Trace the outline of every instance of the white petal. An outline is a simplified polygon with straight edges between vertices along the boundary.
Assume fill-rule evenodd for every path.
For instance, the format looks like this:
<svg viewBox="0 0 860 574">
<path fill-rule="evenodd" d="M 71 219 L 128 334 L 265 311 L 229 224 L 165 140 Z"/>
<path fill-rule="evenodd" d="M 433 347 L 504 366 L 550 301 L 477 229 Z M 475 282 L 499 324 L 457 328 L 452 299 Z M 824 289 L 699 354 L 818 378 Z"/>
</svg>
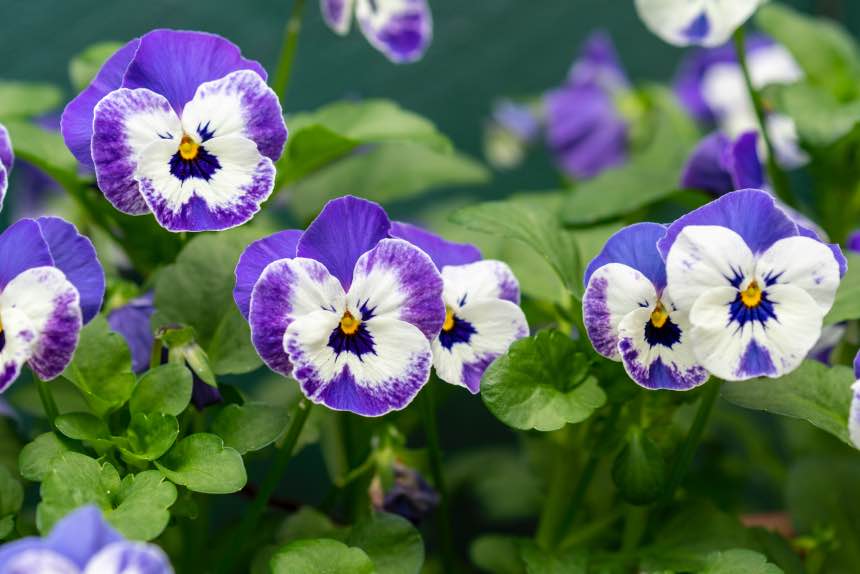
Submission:
<svg viewBox="0 0 860 574">
<path fill-rule="evenodd" d="M 156 545 L 137 542 L 122 541 L 112 543 L 104 547 L 88 562 L 83 574 L 173 574 L 173 570 L 165 553 Z"/>
<path fill-rule="evenodd" d="M 64 556 L 52 550 L 37 548 L 32 548 L 16 554 L 4 565 L 3 574 L 79 574 L 80 570 L 73 562 Z"/>
<path fill-rule="evenodd" d="M 797 236 L 779 240 L 760 256 L 756 265 L 756 274 L 763 286 L 774 280 L 779 285 L 786 284 L 804 289 L 818 304 L 824 314 L 831 309 L 840 281 L 839 267 L 829 246 L 810 238 Z"/>
<path fill-rule="evenodd" d="M 441 271 L 444 284 L 443 298 L 447 306 L 456 309 L 473 301 L 485 299 L 504 299 L 515 303 L 519 303 L 519 285 L 516 277 L 508 265 L 500 261 L 492 260 L 483 260 L 469 264 L 444 267 Z"/>
<path fill-rule="evenodd" d="M 725 43 L 736 29 L 746 21 L 756 10 L 762 0 L 636 0 L 636 7 L 640 17 L 651 31 L 667 42 L 676 46 L 699 45 L 714 47 Z"/>
<path fill-rule="evenodd" d="M 849 433 L 850 439 L 856 448 L 860 449 L 860 381 L 856 381 L 852 386 L 852 399 L 850 407 L 848 423 L 849 427 Z"/>
<path fill-rule="evenodd" d="M 320 6 L 324 21 L 335 32 L 340 35 L 346 35 L 349 31 L 353 16 L 354 6 L 354 0 L 320 0 Z"/>
</svg>

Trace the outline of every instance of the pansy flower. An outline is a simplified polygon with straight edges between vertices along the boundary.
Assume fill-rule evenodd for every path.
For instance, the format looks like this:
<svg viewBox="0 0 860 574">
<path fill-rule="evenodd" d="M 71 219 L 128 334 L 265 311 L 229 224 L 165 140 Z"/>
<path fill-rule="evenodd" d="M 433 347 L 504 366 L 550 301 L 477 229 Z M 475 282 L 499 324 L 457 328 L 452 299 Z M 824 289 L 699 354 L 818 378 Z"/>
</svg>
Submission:
<svg viewBox="0 0 860 574">
<path fill-rule="evenodd" d="M 667 284 L 665 265 L 657 249 L 657 242 L 666 232 L 665 226 L 654 223 L 640 223 L 626 227 L 612 236 L 598 255 L 589 264 L 584 275 L 583 318 L 587 334 L 597 352 L 610 359 L 622 362 L 629 376 L 642 387 L 653 389 L 687 390 L 705 383 L 709 375 L 695 357 L 691 345 L 689 321 L 686 312 L 678 308 Z"/>
<path fill-rule="evenodd" d="M 68 104 L 62 116 L 62 132 L 67 145 L 81 163 L 94 168 L 99 187 L 110 203 L 125 213 L 136 215 L 152 212 L 161 226 L 172 231 L 221 230 L 247 222 L 271 193 L 274 185 L 274 161 L 281 157 L 287 133 L 278 98 L 266 84 L 266 72 L 259 63 L 243 58 L 236 46 L 220 36 L 190 31 L 155 30 L 129 42 L 108 59 L 87 89 Z"/>
<path fill-rule="evenodd" d="M 431 13 L 427 0 L 320 0 L 321 11 L 325 22 L 336 33 L 343 36 L 349 32 L 354 13 L 363 34 L 372 45 L 394 63 L 408 63 L 420 60 L 431 43 L 433 29 Z"/>
<path fill-rule="evenodd" d="M 383 208 L 372 202 L 349 196 L 330 201 L 304 232 L 283 231 L 251 244 L 241 256 L 236 269 L 235 302 L 250 324 L 253 343 L 264 362 L 275 371 L 298 380 L 302 392 L 313 402 L 367 416 L 378 416 L 407 406 L 428 380 L 432 363 L 431 343 L 443 327 L 445 308 L 442 298 L 442 278 L 428 255 L 408 242 L 388 236 L 392 226 Z"/>
<path fill-rule="evenodd" d="M 823 318 L 832 305 L 847 264 L 838 246 L 824 244 L 814 232 L 798 225 L 776 205 L 771 195 L 759 190 L 743 190 L 730 193 L 682 217 L 670 226 L 657 246 L 664 258 L 673 300 L 678 309 L 689 314 L 690 338 L 697 360 L 714 375 L 729 380 L 741 380 L 759 376 L 778 377 L 795 369 L 813 348 L 821 333 Z"/>
<path fill-rule="evenodd" d="M 14 156 L 12 144 L 8 131 L 1 123 L 0 126 L 0 210 L 2 207 L 8 185 L 9 173 L 12 167 L 14 160 Z"/>
<path fill-rule="evenodd" d="M 43 538 L 27 537 L 4 544 L 0 549 L 0 571 L 4 574 L 119 574 L 139 573 L 154 574 L 173 574 L 173 570 L 166 555 L 159 547 L 153 544 L 129 541 L 109 525 L 98 508 L 91 505 L 79 508 L 66 516 L 53 527 L 49 535 Z"/>
<path fill-rule="evenodd" d="M 610 38 L 605 33 L 597 32 L 588 38 L 580 56 L 574 64 L 564 85 L 547 93 L 544 98 L 544 115 L 548 145 L 561 169 L 570 176 L 577 179 L 587 179 L 597 175 L 607 168 L 623 163 L 627 159 L 628 127 L 616 104 L 620 94 L 629 87 L 626 75 L 620 65 Z"/>
<path fill-rule="evenodd" d="M 849 430 L 849 436 L 851 441 L 856 448 L 860 449 L 860 351 L 858 351 L 853 363 L 855 378 L 855 382 L 852 386 L 852 399 L 850 405 L 848 424 Z"/>
<path fill-rule="evenodd" d="M 704 46 L 717 46 L 726 42 L 736 30 L 750 18 L 764 0 L 636 0 L 635 5 L 639 16 L 651 32 L 670 44 L 677 46 L 699 45 Z"/>
<path fill-rule="evenodd" d="M 481 378 L 490 363 L 505 352 L 514 341 L 528 335 L 528 323 L 519 305 L 520 295 L 519 284 L 511 269 L 504 262 L 493 260 L 482 260 L 480 253 L 474 245 L 449 242 L 427 231 L 409 224 L 394 222 L 390 235 L 407 240 L 427 253 L 440 271 L 444 285 L 445 319 L 438 337 L 433 340 L 433 362 L 438 377 L 449 383 L 466 387 L 473 394 L 479 392 Z"/>
<path fill-rule="evenodd" d="M 37 219 L 21 219 L 0 234 L 0 391 L 5 390 L 17 377 L 26 362 L 40 379 L 47 380 L 58 376 L 71 360 L 78 341 L 80 329 L 97 314 L 101 306 L 105 285 L 104 273 L 93 246 L 89 239 L 79 234 L 73 225 L 57 217 L 44 217 Z"/>
<path fill-rule="evenodd" d="M 683 170 L 680 183 L 683 188 L 700 189 L 717 196 L 739 189 L 764 187 L 764 171 L 757 152 L 758 134 L 753 131 L 744 133 L 733 141 L 721 132 L 715 132 L 702 139 L 693 150 Z"/>
</svg>

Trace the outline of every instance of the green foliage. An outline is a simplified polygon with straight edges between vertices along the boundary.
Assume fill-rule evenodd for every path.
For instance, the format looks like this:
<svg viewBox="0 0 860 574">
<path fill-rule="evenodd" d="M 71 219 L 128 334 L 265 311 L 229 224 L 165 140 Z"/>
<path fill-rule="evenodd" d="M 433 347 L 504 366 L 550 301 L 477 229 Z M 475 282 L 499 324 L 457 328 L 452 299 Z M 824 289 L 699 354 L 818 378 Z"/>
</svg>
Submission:
<svg viewBox="0 0 860 574">
<path fill-rule="evenodd" d="M 766 557 L 754 551 L 743 549 L 731 549 L 710 554 L 706 559 L 702 574 L 734 574 L 740 572 L 747 574 L 782 574 L 782 569 L 768 562 Z"/>
<path fill-rule="evenodd" d="M 662 493 L 668 477 L 668 468 L 659 447 L 643 432 L 637 428 L 633 428 L 629 433 L 626 444 L 615 460 L 612 470 L 612 477 L 623 498 L 633 504 L 648 504 L 656 500 Z"/>
<path fill-rule="evenodd" d="M 319 539 L 315 540 L 301 540 L 291 543 L 280 550 L 271 560 L 273 574 L 290 574 L 298 572 L 305 574 L 377 574 L 372 561 L 365 552 L 358 548 L 352 548 L 338 541 L 329 539 Z"/>
<path fill-rule="evenodd" d="M 162 474 L 174 483 L 182 485 L 195 492 L 210 494 L 227 494 L 239 491 L 246 485 L 247 477 L 241 455 L 233 448 L 225 447 L 222 439 L 215 434 L 197 433 L 189 436 L 176 443 L 170 451 L 155 462 Z"/>
<path fill-rule="evenodd" d="M 61 457 L 72 450 L 66 443 L 61 440 L 52 431 L 38 436 L 31 442 L 24 446 L 20 453 L 19 466 L 19 471 L 22 477 L 27 480 L 42 482 Z"/>
<path fill-rule="evenodd" d="M 808 145 L 821 147 L 830 145 L 849 134 L 860 120 L 860 101 L 855 100 L 847 103 L 841 103 L 831 94 L 823 88 L 805 83 L 799 83 L 781 87 L 777 91 L 780 108 L 794 119 L 800 139 Z"/>
<path fill-rule="evenodd" d="M 11 118 L 25 118 L 40 115 L 54 110 L 62 104 L 62 92 L 55 86 L 48 84 L 5 81 L 0 81 L 0 117 L 5 121 Z"/>
<path fill-rule="evenodd" d="M 127 447 L 121 445 L 120 450 L 125 454 L 140 459 L 149 461 L 157 459 L 167 452 L 176 440 L 179 433 L 179 425 L 176 417 L 162 413 L 134 413 L 126 433 Z"/>
<path fill-rule="evenodd" d="M 11 534 L 14 527 L 15 516 L 19 511 L 23 505 L 24 495 L 23 488 L 19 480 L 6 467 L 0 466 L 0 540 L 4 539 Z"/>
<path fill-rule="evenodd" d="M 259 450 L 273 443 L 285 433 L 288 425 L 289 416 L 286 408 L 257 403 L 247 403 L 243 405 L 232 404 L 225 407 L 220 411 L 213 421 L 212 430 L 224 440 L 224 444 L 235 449 L 241 454 Z"/>
<path fill-rule="evenodd" d="M 350 529 L 344 539 L 348 545 L 362 549 L 369 557 L 374 564 L 377 574 L 420 574 L 424 560 L 424 545 L 420 534 L 410 522 L 397 515 L 385 513 L 375 513 L 367 519 L 360 522 Z"/>
<path fill-rule="evenodd" d="M 532 541 L 528 539 L 494 535 L 488 535 L 480 538 L 473 543 L 470 549 L 471 560 L 481 569 L 492 574 L 586 574 L 588 570 L 588 561 L 586 553 L 581 549 L 571 549 L 550 551 L 539 547 Z"/>
<path fill-rule="evenodd" d="M 544 431 L 556 430 L 568 423 L 578 423 L 588 418 L 594 411 L 605 403 L 606 395 L 600 388 L 596 379 L 589 374 L 589 363 L 588 356 L 577 342 L 557 331 L 545 331 L 514 343 L 505 355 L 498 358 L 485 372 L 481 385 L 481 396 L 488 409 L 503 422 L 511 427 L 523 430 L 534 429 Z"/>
<path fill-rule="evenodd" d="M 69 73 L 72 85 L 76 92 L 83 91 L 94 78 L 101 67 L 108 58 L 123 45 L 117 42 L 101 42 L 89 46 L 70 60 L 69 67 Z"/>
<path fill-rule="evenodd" d="M 193 386 L 192 373 L 182 364 L 166 364 L 146 372 L 140 380 L 134 390 L 129 402 L 130 414 L 143 413 L 160 413 L 177 416 L 183 412 L 190 402 Z"/>
<path fill-rule="evenodd" d="M 825 317 L 824 323 L 828 325 L 837 323 L 851 319 L 860 319 L 860 255 L 853 253 L 847 253 L 848 269 L 840 284 L 833 307 Z"/>
</svg>

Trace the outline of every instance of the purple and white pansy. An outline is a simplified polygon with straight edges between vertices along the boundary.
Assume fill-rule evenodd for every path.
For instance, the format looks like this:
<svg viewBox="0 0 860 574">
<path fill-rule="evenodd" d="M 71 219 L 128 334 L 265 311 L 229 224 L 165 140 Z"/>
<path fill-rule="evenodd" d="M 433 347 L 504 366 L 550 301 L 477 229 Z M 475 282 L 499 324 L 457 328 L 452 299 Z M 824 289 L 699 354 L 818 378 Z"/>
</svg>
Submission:
<svg viewBox="0 0 860 574">
<path fill-rule="evenodd" d="M 860 350 L 856 355 L 853 363 L 855 378 L 855 382 L 852 386 L 852 399 L 850 405 L 848 423 L 849 437 L 851 441 L 856 448 L 860 449 Z"/>
<path fill-rule="evenodd" d="M 14 154 L 11 140 L 7 129 L 0 123 L 0 210 L 2 207 L 8 185 L 9 173 L 11 170 L 14 160 Z"/>
<path fill-rule="evenodd" d="M 519 305 L 520 293 L 518 281 L 509 267 L 501 261 L 481 259 L 480 253 L 474 245 L 449 242 L 434 234 L 409 224 L 394 222 L 390 232 L 392 236 L 404 239 L 426 252 L 440 271 L 444 286 L 445 319 L 440 333 L 433 341 L 433 363 L 438 377 L 449 383 L 465 387 L 474 394 L 479 393 L 481 377 L 491 362 L 505 352 L 514 341 L 528 335 L 528 323 Z"/>
<path fill-rule="evenodd" d="M 21 219 L 0 234 L 0 392 L 6 389 L 19 375 L 25 362 L 41 380 L 49 380 L 59 375 L 72 359 L 82 326 L 91 320 L 99 311 L 105 291 L 105 276 L 91 241 L 78 233 L 73 225 L 57 217 L 42 217 L 38 219 Z"/>
<path fill-rule="evenodd" d="M 42 538 L 28 537 L 10 542 L 0 547 L 0 574 L 174 574 L 166 554 L 156 545 L 126 540 L 108 524 L 97 507 L 91 505 L 79 508 L 66 516 L 55 525 L 48 536 Z"/>
<path fill-rule="evenodd" d="M 609 239 L 601 252 L 587 267 L 584 279 L 586 289 L 583 298 L 583 318 L 587 334 L 597 352 L 610 359 L 622 362 L 629 376 L 642 387 L 653 389 L 687 390 L 707 382 L 708 373 L 696 359 L 691 345 L 687 312 L 678 308 L 667 286 L 665 265 L 657 249 L 657 242 L 666 232 L 666 227 L 655 223 L 639 223 L 624 228 Z"/>
<path fill-rule="evenodd" d="M 271 193 L 274 185 L 274 162 L 282 154 L 287 132 L 278 98 L 266 84 L 266 72 L 258 62 L 242 58 L 239 48 L 222 37 L 202 32 L 156 30 L 130 41 L 108 59 L 90 85 L 64 108 L 61 127 L 66 144 L 81 163 L 94 169 L 102 193 L 119 210 L 135 216 L 152 211 L 160 225 L 171 231 L 219 230 L 237 226 L 251 219 Z"/>
<path fill-rule="evenodd" d="M 651 32 L 670 44 L 677 46 L 699 45 L 704 46 L 717 46 L 726 42 L 736 30 L 748 20 L 765 0 L 636 0 L 635 5 L 639 16 Z"/>
<path fill-rule="evenodd" d="M 796 368 L 814 346 L 821 332 L 823 318 L 833 303 L 846 263 L 839 247 L 822 242 L 815 233 L 799 225 L 777 206 L 770 194 L 757 190 L 743 190 L 730 193 L 682 217 L 671 225 L 658 243 L 658 248 L 666 263 L 667 282 L 675 305 L 681 311 L 689 314 L 691 345 L 698 362 L 714 375 L 727 380 L 741 380 L 759 376 L 778 377 Z"/>
<path fill-rule="evenodd" d="M 431 342 L 440 334 L 445 318 L 442 278 L 428 255 L 408 242 L 390 236 L 391 224 L 384 210 L 376 203 L 350 196 L 330 201 L 304 232 L 283 231 L 251 244 L 240 258 L 236 270 L 235 301 L 250 323 L 253 343 L 264 362 L 275 371 L 296 379 L 307 398 L 336 410 L 347 410 L 365 416 L 378 416 L 406 407 L 429 379 L 432 362 Z"/>
<path fill-rule="evenodd" d="M 323 18 L 329 27 L 336 33 L 343 36 L 349 32 L 354 13 L 363 34 L 372 45 L 394 63 L 409 63 L 421 59 L 431 43 L 433 30 L 431 11 L 427 0 L 319 0 Z"/>
</svg>

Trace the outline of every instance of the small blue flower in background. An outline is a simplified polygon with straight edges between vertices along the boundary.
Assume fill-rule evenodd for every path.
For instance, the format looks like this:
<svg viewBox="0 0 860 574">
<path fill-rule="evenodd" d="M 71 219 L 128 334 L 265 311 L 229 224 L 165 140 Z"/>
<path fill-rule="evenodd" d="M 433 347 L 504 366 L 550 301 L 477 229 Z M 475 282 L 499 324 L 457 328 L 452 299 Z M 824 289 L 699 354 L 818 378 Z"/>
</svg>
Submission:
<svg viewBox="0 0 860 574">
<path fill-rule="evenodd" d="M 12 144 L 8 131 L 1 123 L 0 126 L 0 210 L 2 207 L 8 185 L 9 173 L 12 167 L 14 160 L 14 156 Z"/>
<path fill-rule="evenodd" d="M 629 376 L 642 387 L 653 389 L 687 390 L 705 383 L 709 375 L 696 359 L 691 345 L 687 313 L 675 305 L 671 291 L 667 286 L 665 265 L 657 249 L 657 242 L 666 232 L 666 227 L 655 223 L 639 223 L 624 228 L 609 239 L 601 252 L 587 267 L 584 279 L 586 289 L 583 298 L 583 318 L 588 336 L 597 352 L 610 359 L 622 362 Z"/>
<path fill-rule="evenodd" d="M 429 379 L 432 362 L 431 341 L 439 335 L 445 320 L 442 278 L 428 255 L 405 240 L 390 238 L 391 222 L 379 204 L 349 196 L 330 201 L 304 232 L 292 230 L 280 232 L 248 245 L 237 265 L 234 298 L 241 312 L 249 320 L 253 343 L 264 362 L 276 372 L 295 378 L 308 399 L 336 410 L 347 410 L 365 416 L 377 416 L 406 407 Z"/>
<path fill-rule="evenodd" d="M 795 369 L 808 354 L 821 334 L 823 318 L 832 306 L 846 263 L 839 247 L 822 242 L 815 232 L 799 225 L 777 206 L 770 195 L 760 190 L 743 190 L 730 193 L 682 217 L 671 225 L 657 246 L 665 260 L 669 290 L 678 309 L 689 314 L 691 343 L 697 359 L 712 374 L 727 380 L 743 380 L 759 376 L 778 377 Z"/>
<path fill-rule="evenodd" d="M 520 165 L 525 155 L 526 147 L 535 141 L 539 135 L 542 125 L 542 119 L 539 112 L 535 110 L 535 106 L 506 99 L 502 99 L 494 104 L 490 120 L 486 123 L 484 131 L 484 150 L 488 160 L 494 167 L 502 169 L 510 169 Z"/>
<path fill-rule="evenodd" d="M 640 18 L 649 30 L 667 43 L 677 46 L 699 45 L 713 47 L 725 43 L 737 29 L 745 23 L 765 0 L 636 0 L 635 5 Z"/>
<path fill-rule="evenodd" d="M 343 36 L 349 32 L 354 14 L 365 37 L 372 45 L 394 63 L 409 63 L 421 59 L 432 41 L 433 28 L 431 12 L 427 0 L 320 0 L 321 12 L 326 23 L 336 33 Z"/>
<path fill-rule="evenodd" d="M 56 524 L 49 535 L 43 538 L 29 537 L 7 543 L 0 548 L 0 574 L 172 574 L 173 570 L 166 555 L 157 545 L 127 541 L 106 522 L 100 510 L 94 506 L 84 506 L 69 514 Z"/>
<path fill-rule="evenodd" d="M 610 38 L 604 32 L 596 32 L 588 38 L 564 85 L 544 95 L 544 117 L 548 145 L 560 168 L 571 177 L 582 180 L 594 177 L 606 169 L 620 164 L 627 160 L 628 127 L 616 104 L 620 95 L 629 88 L 629 83 L 618 59 Z"/>
<path fill-rule="evenodd" d="M 40 379 L 47 380 L 58 376 L 72 359 L 82 325 L 90 321 L 100 310 L 105 288 L 105 276 L 91 241 L 78 233 L 73 225 L 57 217 L 42 217 L 38 219 L 22 219 L 5 230 L 0 237 L 0 336 L 0 391 L 5 390 L 17 377 L 26 362 Z"/>
<path fill-rule="evenodd" d="M 371 484 L 370 491 L 371 500 L 375 508 L 379 510 L 399 515 L 417 525 L 438 506 L 440 498 L 439 492 L 435 491 L 418 471 L 397 461 L 393 465 L 393 484 L 386 492 L 381 492 L 382 486 L 376 481 Z"/>
<path fill-rule="evenodd" d="M 426 252 L 441 273 L 444 286 L 443 297 L 446 308 L 445 320 L 438 337 L 432 343 L 434 367 L 439 378 L 449 383 L 465 387 L 474 394 L 479 392 L 481 378 L 490 363 L 505 352 L 515 340 L 528 335 L 528 322 L 519 306 L 520 296 L 519 284 L 508 264 L 494 260 L 482 260 L 479 251 L 473 245 L 449 242 L 434 234 L 409 224 L 394 222 L 390 232 L 392 237 L 404 239 Z"/>
<path fill-rule="evenodd" d="M 62 132 L 67 145 L 81 163 L 94 169 L 102 193 L 119 210 L 134 216 L 152 212 L 160 225 L 171 231 L 219 230 L 237 226 L 251 219 L 271 193 L 274 185 L 274 162 L 282 154 L 287 132 L 278 98 L 265 82 L 266 72 L 259 63 L 242 57 L 238 47 L 221 37 L 206 33 L 157 29 L 127 43 L 107 60 L 88 88 L 68 104 L 62 116 Z"/>
</svg>

